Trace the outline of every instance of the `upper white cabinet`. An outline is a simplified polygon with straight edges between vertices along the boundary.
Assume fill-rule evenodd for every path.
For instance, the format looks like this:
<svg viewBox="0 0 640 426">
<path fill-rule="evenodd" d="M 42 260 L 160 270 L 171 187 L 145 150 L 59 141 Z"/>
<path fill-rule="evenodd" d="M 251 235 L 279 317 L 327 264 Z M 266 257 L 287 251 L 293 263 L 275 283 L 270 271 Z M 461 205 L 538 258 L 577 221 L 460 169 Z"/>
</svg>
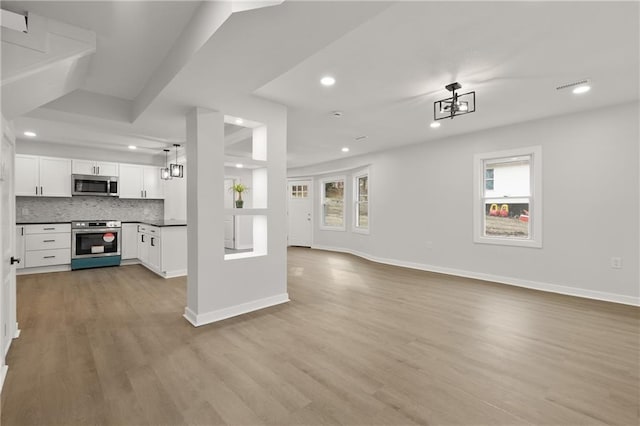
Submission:
<svg viewBox="0 0 640 426">
<path fill-rule="evenodd" d="M 152 199 L 162 199 L 164 196 L 164 189 L 163 182 L 160 178 L 160 171 L 158 167 L 152 166 L 145 166 L 129 164 L 120 164 L 120 198 L 132 198 L 139 199 L 143 198 Z"/>
<path fill-rule="evenodd" d="M 72 162 L 72 173 L 75 174 L 91 175 L 110 176 L 119 176 L 119 164 L 117 163 L 93 161 L 89 160 L 74 160 Z"/>
<path fill-rule="evenodd" d="M 16 175 L 15 188 L 15 195 L 20 196 L 71 197 L 71 160 L 60 158 L 42 157 L 17 154 L 16 158 L 15 171 Z"/>
</svg>

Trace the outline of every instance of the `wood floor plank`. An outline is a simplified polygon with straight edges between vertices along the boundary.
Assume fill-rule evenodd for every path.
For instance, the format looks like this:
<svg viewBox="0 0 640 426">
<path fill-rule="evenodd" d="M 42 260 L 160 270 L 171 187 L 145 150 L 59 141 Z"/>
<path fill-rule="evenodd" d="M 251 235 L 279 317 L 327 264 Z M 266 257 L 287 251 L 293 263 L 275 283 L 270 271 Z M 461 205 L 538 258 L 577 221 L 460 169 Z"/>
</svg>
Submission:
<svg viewBox="0 0 640 426">
<path fill-rule="evenodd" d="M 14 342 L 6 360 L 10 369 L 2 392 L 2 425 L 263 425 L 363 425 L 462 424 L 485 425 L 636 425 L 640 423 L 640 308 L 546 293 L 480 281 L 372 263 L 350 255 L 299 248 L 289 248 L 288 285 L 291 302 L 195 329 L 182 318 L 186 293 L 186 278 L 163 279 L 138 265 L 18 277 L 18 319 L 23 334 Z"/>
</svg>

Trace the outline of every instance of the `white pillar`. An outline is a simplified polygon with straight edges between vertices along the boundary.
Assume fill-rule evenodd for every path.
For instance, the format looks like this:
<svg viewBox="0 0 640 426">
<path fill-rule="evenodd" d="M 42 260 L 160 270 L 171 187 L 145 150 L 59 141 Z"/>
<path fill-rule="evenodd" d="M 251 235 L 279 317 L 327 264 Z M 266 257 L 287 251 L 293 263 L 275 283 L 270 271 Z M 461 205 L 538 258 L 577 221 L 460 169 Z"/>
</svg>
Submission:
<svg viewBox="0 0 640 426">
<path fill-rule="evenodd" d="M 259 167 L 253 171 L 253 186 L 250 190 L 253 203 L 252 209 L 225 210 L 224 201 L 224 117 L 222 113 L 196 107 L 187 115 L 187 181 L 188 259 L 187 304 L 184 317 L 195 326 L 199 326 L 288 301 L 286 267 L 286 235 L 287 231 L 286 206 L 286 107 L 251 99 L 238 101 L 228 106 L 235 117 L 243 117 L 263 124 L 253 129 L 253 159 Z M 224 219 L 229 214 L 253 217 L 253 252 L 239 256 L 229 255 L 225 260 L 224 243 Z"/>
<path fill-rule="evenodd" d="M 220 276 L 215 273 L 215 267 L 224 257 L 224 247 L 222 243 L 224 239 L 223 189 L 224 173 L 223 163 L 224 151 L 224 116 L 218 112 L 200 108 L 195 108 L 187 114 L 187 138 L 186 149 L 188 169 L 187 180 L 188 263 L 187 294 L 187 305 L 184 316 L 192 323 L 196 323 L 197 316 L 202 310 L 202 303 L 208 295 L 202 290 L 206 286 L 213 286 Z"/>
</svg>

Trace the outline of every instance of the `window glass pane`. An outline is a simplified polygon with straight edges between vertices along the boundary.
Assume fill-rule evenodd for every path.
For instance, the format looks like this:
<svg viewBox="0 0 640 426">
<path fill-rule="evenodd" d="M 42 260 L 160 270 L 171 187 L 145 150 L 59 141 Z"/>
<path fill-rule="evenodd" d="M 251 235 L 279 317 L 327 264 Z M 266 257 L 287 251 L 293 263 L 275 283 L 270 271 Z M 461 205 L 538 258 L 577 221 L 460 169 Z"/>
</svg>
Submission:
<svg viewBox="0 0 640 426">
<path fill-rule="evenodd" d="M 358 178 L 358 201 L 367 201 L 368 199 L 368 176 L 363 176 Z"/>
<path fill-rule="evenodd" d="M 526 197 L 530 196 L 530 156 L 523 156 L 511 158 L 485 160 L 484 165 L 485 193 L 485 197 L 501 198 L 502 197 L 516 197 L 514 196 Z"/>
<path fill-rule="evenodd" d="M 355 226 L 362 228 L 368 228 L 368 202 L 359 202 L 357 205 L 358 212 L 357 213 L 357 225 Z"/>
<path fill-rule="evenodd" d="M 503 202 L 496 200 L 485 200 L 485 223 L 484 236 L 496 237 L 529 238 L 529 199 L 511 200 Z"/>
<path fill-rule="evenodd" d="M 340 180 L 338 181 L 324 182 L 324 202 L 323 209 L 324 225 L 329 226 L 336 226 L 340 227 L 343 226 L 344 220 L 344 181 Z"/>
</svg>

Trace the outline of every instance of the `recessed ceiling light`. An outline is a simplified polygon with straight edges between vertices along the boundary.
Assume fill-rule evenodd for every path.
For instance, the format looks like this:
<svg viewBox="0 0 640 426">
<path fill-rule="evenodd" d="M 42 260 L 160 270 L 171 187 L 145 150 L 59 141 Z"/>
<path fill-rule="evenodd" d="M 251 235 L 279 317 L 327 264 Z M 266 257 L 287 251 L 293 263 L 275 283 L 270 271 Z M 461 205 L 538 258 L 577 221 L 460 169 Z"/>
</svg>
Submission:
<svg viewBox="0 0 640 426">
<path fill-rule="evenodd" d="M 236 163 L 236 168 L 242 168 L 244 167 L 243 164 L 239 163 L 237 165 Z"/>
<path fill-rule="evenodd" d="M 583 86 L 579 86 L 573 89 L 573 93 L 576 94 L 580 94 L 588 92 L 591 88 L 589 85 L 581 85 Z"/>
<path fill-rule="evenodd" d="M 243 120 L 241 118 L 237 118 L 236 120 L 235 118 L 235 124 L 239 124 L 237 125 L 243 124 Z"/>
<path fill-rule="evenodd" d="M 431 128 L 436 128 L 440 127 L 441 123 L 437 122 L 432 122 L 430 125 Z"/>
<path fill-rule="evenodd" d="M 35 137 L 38 135 L 35 132 L 31 131 L 26 131 L 22 134 L 24 134 L 24 136 L 31 137 Z"/>
<path fill-rule="evenodd" d="M 322 85 L 326 86 L 330 86 L 334 85 L 336 81 L 334 77 L 328 76 L 324 76 L 320 81 Z"/>
<path fill-rule="evenodd" d="M 130 145 L 127 147 L 131 150 L 136 150 L 137 148 L 138 147 L 134 145 Z"/>
<path fill-rule="evenodd" d="M 347 147 L 343 147 L 342 150 L 342 152 L 349 152 L 349 148 Z"/>
</svg>

